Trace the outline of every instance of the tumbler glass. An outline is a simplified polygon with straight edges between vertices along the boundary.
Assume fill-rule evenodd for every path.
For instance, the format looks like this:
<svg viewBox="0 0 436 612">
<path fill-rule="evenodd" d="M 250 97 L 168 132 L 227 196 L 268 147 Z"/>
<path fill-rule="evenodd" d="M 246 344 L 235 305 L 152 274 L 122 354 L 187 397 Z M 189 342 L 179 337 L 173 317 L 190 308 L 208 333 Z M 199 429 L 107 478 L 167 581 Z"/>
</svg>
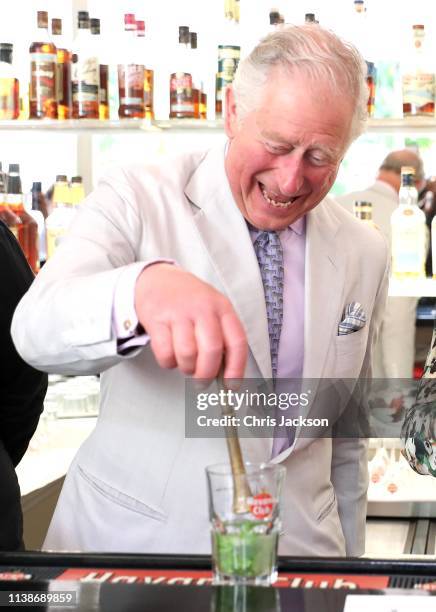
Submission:
<svg viewBox="0 0 436 612">
<path fill-rule="evenodd" d="M 215 584 L 237 584 L 269 586 L 277 579 L 277 554 L 279 535 L 281 528 L 280 512 L 281 508 L 281 496 L 286 468 L 280 465 L 270 464 L 257 464 L 245 463 L 248 493 L 242 509 L 235 502 L 235 484 L 230 464 L 219 464 L 206 467 L 210 518 L 211 522 L 213 575 Z"/>
</svg>

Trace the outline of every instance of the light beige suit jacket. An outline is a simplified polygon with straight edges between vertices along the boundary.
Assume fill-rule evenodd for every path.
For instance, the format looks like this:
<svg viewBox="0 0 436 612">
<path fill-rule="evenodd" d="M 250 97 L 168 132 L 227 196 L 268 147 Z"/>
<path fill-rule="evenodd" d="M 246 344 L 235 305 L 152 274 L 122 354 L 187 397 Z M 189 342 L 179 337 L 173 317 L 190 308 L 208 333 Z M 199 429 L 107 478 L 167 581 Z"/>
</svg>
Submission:
<svg viewBox="0 0 436 612">
<path fill-rule="evenodd" d="M 246 330 L 250 350 L 246 377 L 271 377 L 271 367 L 265 303 L 260 273 L 247 226 L 233 199 L 224 170 L 224 147 L 217 147 L 206 152 L 181 155 L 167 162 L 120 169 L 104 180 L 87 199 L 68 236 L 52 260 L 47 263 L 17 309 L 11 330 L 19 353 L 34 366 L 47 371 L 80 374 L 101 372 L 101 410 L 96 429 L 81 447 L 67 478 L 44 546 L 54 549 L 189 553 L 210 552 L 204 467 L 227 459 L 225 439 L 187 439 L 184 430 L 184 377 L 176 370 L 166 371 L 157 366 L 149 345 L 127 357 L 119 357 L 112 329 L 113 291 L 121 270 L 135 262 L 168 257 L 229 296 Z M 304 377 L 354 378 L 369 372 L 371 348 L 386 293 L 387 253 L 384 240 L 355 220 L 335 202 L 327 198 L 307 215 L 306 248 Z M 293 446 L 276 459 L 287 467 L 284 501 L 284 531 L 279 552 L 291 555 L 357 555 L 363 553 L 367 481 L 366 440 L 303 439 L 298 432 Z M 364 328 L 347 336 L 337 336 L 345 305 L 360 301 L 368 318 Z M 243 440 L 245 456 L 248 460 L 269 461 L 271 454 L 272 439 Z"/>
</svg>

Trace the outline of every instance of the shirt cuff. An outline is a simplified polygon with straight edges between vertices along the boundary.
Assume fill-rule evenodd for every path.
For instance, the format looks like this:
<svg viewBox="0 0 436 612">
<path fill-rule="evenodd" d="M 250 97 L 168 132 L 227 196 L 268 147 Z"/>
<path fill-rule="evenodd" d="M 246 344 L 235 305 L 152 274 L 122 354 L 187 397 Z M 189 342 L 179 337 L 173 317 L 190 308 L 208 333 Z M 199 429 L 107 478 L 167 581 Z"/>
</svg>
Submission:
<svg viewBox="0 0 436 612">
<path fill-rule="evenodd" d="M 125 350 L 147 345 L 149 338 L 138 321 L 134 304 L 135 289 L 136 281 L 144 269 L 153 264 L 158 263 L 167 263 L 174 264 L 174 260 L 162 259 L 158 259 L 147 262 L 140 262 L 130 265 L 123 270 L 119 276 L 115 288 L 112 312 L 112 329 L 118 345 L 118 351 L 121 355 Z"/>
</svg>

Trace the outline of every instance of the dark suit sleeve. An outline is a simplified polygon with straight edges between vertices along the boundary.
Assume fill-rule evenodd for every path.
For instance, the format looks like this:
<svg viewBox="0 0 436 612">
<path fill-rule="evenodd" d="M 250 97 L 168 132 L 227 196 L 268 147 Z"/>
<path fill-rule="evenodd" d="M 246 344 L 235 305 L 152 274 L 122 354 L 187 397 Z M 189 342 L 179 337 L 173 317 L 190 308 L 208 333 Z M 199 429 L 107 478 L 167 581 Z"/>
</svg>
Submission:
<svg viewBox="0 0 436 612">
<path fill-rule="evenodd" d="M 0 363 L 0 438 L 14 465 L 18 464 L 25 452 L 38 423 L 47 387 L 47 375 L 36 370 L 24 362 L 15 350 L 10 332 L 12 317 L 16 306 L 33 281 L 33 274 L 16 239 L 3 222 L 0 221 Z"/>
</svg>

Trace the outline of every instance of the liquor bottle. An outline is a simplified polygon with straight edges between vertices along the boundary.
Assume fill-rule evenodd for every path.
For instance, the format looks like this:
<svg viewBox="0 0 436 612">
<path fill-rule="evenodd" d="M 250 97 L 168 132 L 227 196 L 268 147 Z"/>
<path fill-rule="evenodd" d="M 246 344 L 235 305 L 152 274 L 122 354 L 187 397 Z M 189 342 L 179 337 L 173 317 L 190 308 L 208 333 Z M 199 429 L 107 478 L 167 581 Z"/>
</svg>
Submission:
<svg viewBox="0 0 436 612">
<path fill-rule="evenodd" d="M 104 120 L 109 119 L 109 100 L 108 81 L 109 67 L 107 63 L 102 63 L 103 57 L 102 59 L 101 32 L 101 28 L 100 19 L 96 18 L 90 18 L 90 29 L 98 50 L 99 70 L 99 119 Z"/>
<path fill-rule="evenodd" d="M 144 73 L 144 117 L 149 120 L 154 119 L 154 106 L 153 102 L 154 88 L 154 71 L 152 66 L 151 51 L 150 46 L 146 38 L 145 25 L 145 21 L 141 20 L 136 20 L 137 32 L 136 30 L 139 46 L 139 57 L 142 64 L 142 60 L 145 66 Z"/>
<path fill-rule="evenodd" d="M 71 178 L 70 189 L 70 201 L 73 208 L 81 204 L 81 203 L 85 197 L 85 193 L 83 185 L 82 176 L 74 176 Z"/>
<path fill-rule="evenodd" d="M 200 101 L 201 87 L 197 67 L 198 63 L 197 58 L 197 32 L 189 32 L 190 41 L 191 57 L 192 86 L 192 98 L 194 109 L 194 118 L 199 119 L 200 117 Z"/>
<path fill-rule="evenodd" d="M 66 175 L 57 175 L 53 193 L 53 210 L 48 216 L 46 220 L 47 252 L 47 259 L 53 256 L 55 251 L 58 247 L 66 233 L 70 225 L 76 210 L 72 207 L 70 191 Z"/>
<path fill-rule="evenodd" d="M 29 213 L 25 210 L 21 182 L 20 175 L 19 164 L 9 164 L 6 192 L 6 203 L 9 209 L 16 215 L 18 222 L 16 227 L 18 240 L 28 262 L 35 274 L 39 271 L 38 236 L 38 227 L 36 222 Z"/>
<path fill-rule="evenodd" d="M 410 116 L 422 116 L 433 117 L 435 109 L 435 76 L 432 64 L 432 58 L 425 46 L 425 32 L 424 25 L 413 25 L 413 51 L 408 55 L 407 60 L 403 66 L 402 86 L 403 92 L 403 114 L 405 117 Z"/>
<path fill-rule="evenodd" d="M 216 78 L 215 111 L 216 118 L 221 118 L 224 113 L 223 105 L 225 98 L 225 90 L 228 85 L 233 82 L 234 76 L 240 60 L 241 50 L 239 43 L 239 37 L 238 26 L 239 22 L 238 9 L 234 8 L 233 12 L 230 13 L 225 11 L 225 22 L 222 38 L 225 43 L 218 46 L 218 68 Z M 227 16 L 233 14 L 233 19 Z"/>
<path fill-rule="evenodd" d="M 377 227 L 372 218 L 372 203 L 367 201 L 358 200 L 354 202 L 353 208 L 354 216 L 368 225 L 375 228 Z"/>
<path fill-rule="evenodd" d="M 78 119 L 99 119 L 99 65 L 96 53 L 94 40 L 92 40 L 90 29 L 89 16 L 87 11 L 78 11 L 78 31 L 73 50 L 72 81 L 73 118 Z"/>
<path fill-rule="evenodd" d="M 144 118 L 145 113 L 144 108 L 144 74 L 145 66 L 139 62 L 137 41 L 135 16 L 129 13 L 124 15 L 124 46 L 123 50 L 124 58 L 122 63 L 118 64 L 119 109 L 118 114 L 120 118 Z"/>
<path fill-rule="evenodd" d="M 425 214 L 418 206 L 418 193 L 414 183 L 415 170 L 410 167 L 401 167 L 401 187 L 399 193 L 399 204 L 391 216 L 392 242 L 392 275 L 397 278 L 425 277 L 426 246 L 426 225 Z"/>
<path fill-rule="evenodd" d="M 171 74 L 170 79 L 170 118 L 194 118 L 194 108 L 192 86 L 192 76 L 189 70 L 189 53 L 190 41 L 189 28 L 186 26 L 179 26 L 179 45 L 177 57 L 178 65 L 176 71 Z"/>
<path fill-rule="evenodd" d="M 34 35 L 34 41 L 31 45 L 29 50 L 30 54 L 30 80 L 29 103 L 30 110 L 29 115 L 31 119 L 49 118 L 56 119 L 58 115 L 56 91 L 57 51 L 55 45 L 51 42 L 48 30 L 48 13 L 45 11 L 37 11 L 37 29 Z"/>
<path fill-rule="evenodd" d="M 57 49 L 57 75 L 56 84 L 58 111 L 58 119 L 63 120 L 70 119 L 72 115 L 72 94 L 71 71 L 71 52 L 68 50 L 62 35 L 62 20 L 58 18 L 53 18 L 51 22 L 52 28 L 52 37 Z"/>
<path fill-rule="evenodd" d="M 20 222 L 19 218 L 9 207 L 6 201 L 6 193 L 7 175 L 3 172 L 2 168 L 2 164 L 0 161 L 0 218 L 9 228 L 18 240 L 18 229 Z"/>
<path fill-rule="evenodd" d="M 45 219 L 43 210 L 44 202 L 44 197 L 42 193 L 42 187 L 41 182 L 33 182 L 31 190 L 31 209 L 29 212 L 37 224 L 38 232 L 38 241 L 39 259 L 40 267 L 45 262 L 47 257 L 46 252 L 46 240 Z"/>
<path fill-rule="evenodd" d="M 12 63 L 13 49 L 13 45 L 9 43 L 0 43 L 0 119 L 5 120 L 17 119 L 19 115 L 19 82 L 15 75 Z"/>
</svg>

